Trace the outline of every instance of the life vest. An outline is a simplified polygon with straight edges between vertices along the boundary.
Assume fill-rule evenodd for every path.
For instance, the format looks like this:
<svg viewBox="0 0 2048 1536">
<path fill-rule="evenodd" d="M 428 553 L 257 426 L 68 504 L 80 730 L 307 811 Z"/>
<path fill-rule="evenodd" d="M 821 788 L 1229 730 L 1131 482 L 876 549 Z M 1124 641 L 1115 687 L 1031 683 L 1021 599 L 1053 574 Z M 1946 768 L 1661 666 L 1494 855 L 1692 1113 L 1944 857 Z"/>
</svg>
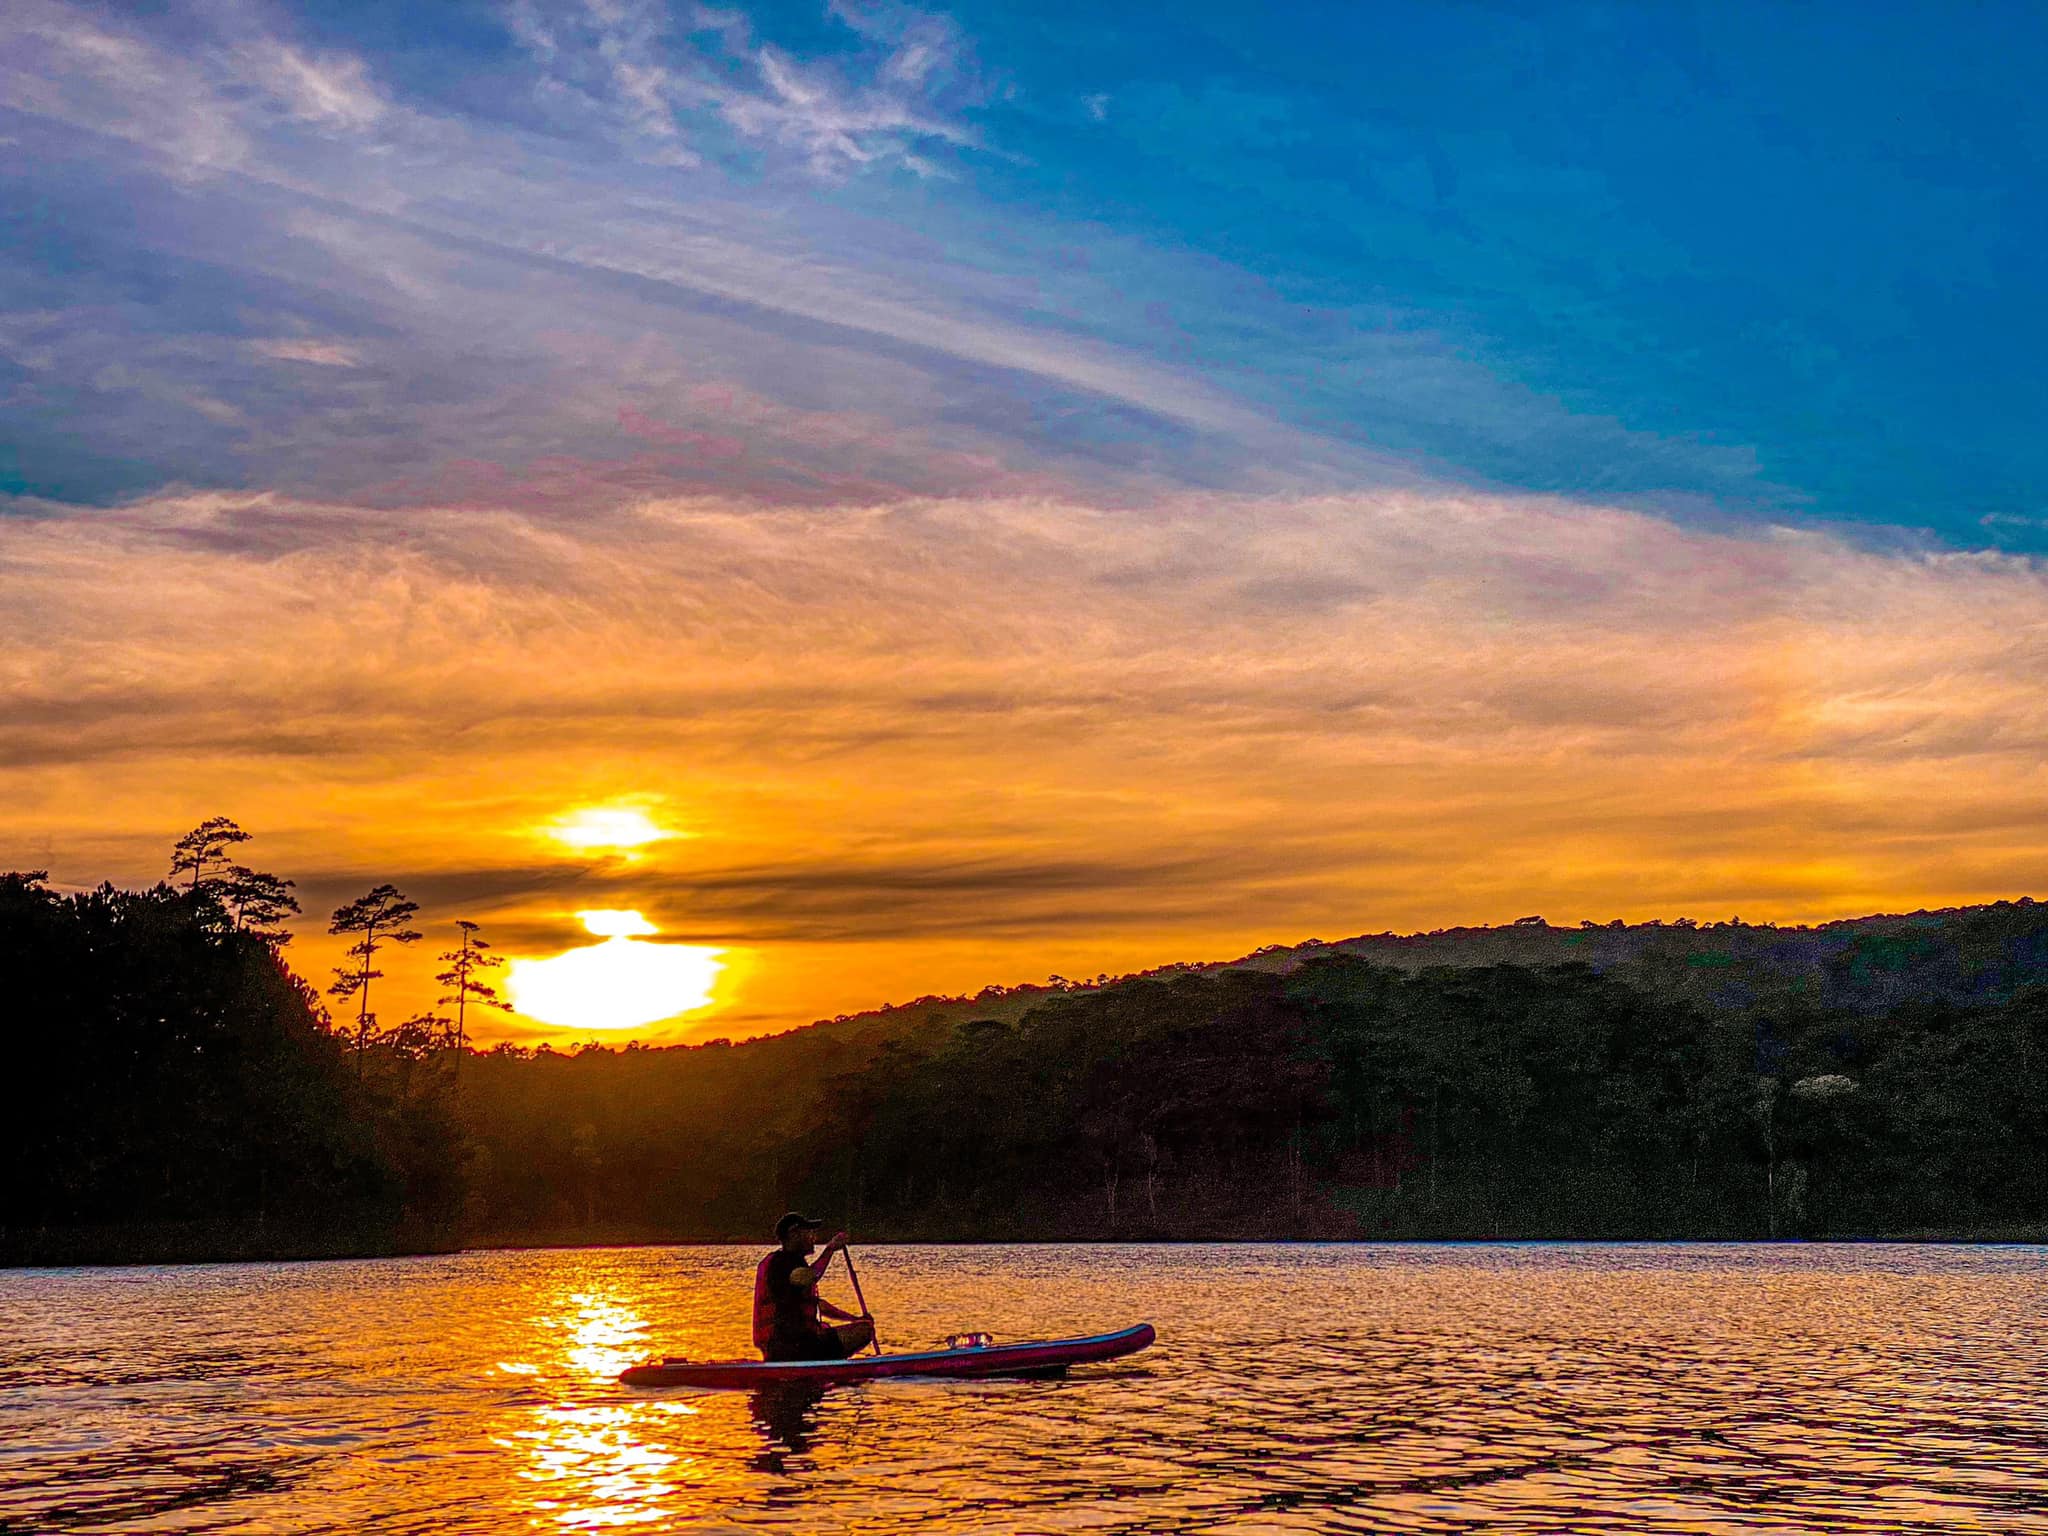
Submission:
<svg viewBox="0 0 2048 1536">
<path fill-rule="evenodd" d="M 780 1255 L 778 1250 L 765 1256 L 757 1266 L 754 1288 L 753 1311 L 753 1340 L 757 1348 L 766 1349 L 775 1336 L 778 1311 L 769 1283 L 769 1265 Z M 800 1264 L 791 1269 L 790 1280 L 800 1288 L 814 1286 L 815 1276 L 808 1266 Z M 815 1289 L 806 1291 L 802 1299 L 805 1319 L 815 1327 L 817 1322 Z"/>
</svg>

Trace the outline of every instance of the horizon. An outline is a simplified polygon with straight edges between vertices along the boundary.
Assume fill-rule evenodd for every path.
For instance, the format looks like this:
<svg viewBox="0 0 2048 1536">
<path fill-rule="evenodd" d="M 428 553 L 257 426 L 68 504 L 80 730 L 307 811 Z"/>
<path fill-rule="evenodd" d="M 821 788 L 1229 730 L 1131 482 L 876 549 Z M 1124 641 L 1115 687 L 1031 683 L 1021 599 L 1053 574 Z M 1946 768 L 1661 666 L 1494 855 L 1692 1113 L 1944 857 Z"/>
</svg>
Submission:
<svg viewBox="0 0 2048 1536">
<path fill-rule="evenodd" d="M 1015 981 L 989 980 L 954 991 L 930 990 L 734 1033 L 717 1027 L 723 1016 L 717 1001 L 686 1016 L 685 1027 L 557 1025 L 513 1011 L 509 1018 L 472 1011 L 468 1031 L 470 1049 L 482 1051 L 499 1044 L 552 1049 L 616 1048 L 632 1042 L 649 1048 L 689 1047 L 716 1043 L 735 1044 L 922 1006 L 970 1003 L 992 992 L 1002 996 L 1031 991 L 1081 991 L 1170 972 L 1223 970 L 1279 952 L 1292 954 L 1313 946 L 1331 948 L 1373 941 L 1401 942 L 1530 929 L 1570 933 L 1655 928 L 1706 932 L 1731 927 L 1786 933 L 1815 932 L 1831 927 L 2043 904 L 2030 893 L 1941 906 L 1896 907 L 1801 921 L 1775 917 L 1751 918 L 1737 913 L 1718 919 L 1683 913 L 1668 916 L 1552 919 L 1540 912 L 1509 919 L 1468 921 L 1427 928 L 1361 930 L 1333 938 L 1311 935 L 1289 940 L 1264 939 L 1226 957 L 1151 959 L 1121 970 L 1068 976 L 1055 967 L 1044 976 Z M 421 914 L 429 935 L 416 951 L 402 952 L 395 963 L 411 971 L 415 990 L 431 990 L 425 976 L 437 966 L 432 917 Z M 293 941 L 279 950 L 284 965 L 320 990 L 315 978 L 293 962 L 303 937 L 295 932 Z M 48 888 L 66 895 L 86 894 L 114 881 L 66 886 L 51 880 Z M 335 1025 L 346 1033 L 345 1005 L 337 1005 Z"/>
<path fill-rule="evenodd" d="M 177 832 L 225 808 L 254 836 L 248 859 L 301 881 L 296 963 L 316 986 L 342 954 L 325 914 L 388 880 L 438 924 L 475 920 L 557 1022 L 513 1021 L 529 1041 L 591 1030 L 651 1040 L 774 1032 L 855 1003 L 1008 975 L 1120 973 L 1342 926 L 1363 908 L 1395 928 L 1519 913 L 1769 912 L 1791 922 L 1993 901 L 2048 869 L 2048 463 L 2037 264 L 2048 120 L 2029 70 L 2048 21 L 2036 7 L 1467 8 L 1393 3 L 1364 12 L 824 0 L 780 7 L 471 0 L 432 9 L 199 0 L 138 10 L 27 0 L 0 20 L 0 590 L 0 861 L 70 886 L 153 881 Z M 432 1002 L 433 927 L 374 1002 L 387 1025 Z"/>
</svg>

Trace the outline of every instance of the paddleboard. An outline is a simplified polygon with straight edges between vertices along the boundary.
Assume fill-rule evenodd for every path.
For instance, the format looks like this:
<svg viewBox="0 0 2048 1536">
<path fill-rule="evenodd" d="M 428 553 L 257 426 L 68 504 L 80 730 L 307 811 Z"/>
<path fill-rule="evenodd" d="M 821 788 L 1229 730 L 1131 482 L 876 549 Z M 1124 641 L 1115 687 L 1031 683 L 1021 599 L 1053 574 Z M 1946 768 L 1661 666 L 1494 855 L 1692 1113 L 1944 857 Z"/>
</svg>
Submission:
<svg viewBox="0 0 2048 1536">
<path fill-rule="evenodd" d="M 931 1351 L 859 1356 L 843 1360 L 800 1362 L 723 1361 L 705 1362 L 674 1358 L 633 1366 L 620 1374 L 622 1383 L 639 1387 L 749 1388 L 788 1383 L 836 1384 L 897 1377 L 977 1378 L 1057 1376 L 1071 1366 L 1120 1358 L 1150 1346 L 1157 1336 L 1151 1324 L 1141 1324 L 1112 1333 L 1078 1338 Z"/>
</svg>

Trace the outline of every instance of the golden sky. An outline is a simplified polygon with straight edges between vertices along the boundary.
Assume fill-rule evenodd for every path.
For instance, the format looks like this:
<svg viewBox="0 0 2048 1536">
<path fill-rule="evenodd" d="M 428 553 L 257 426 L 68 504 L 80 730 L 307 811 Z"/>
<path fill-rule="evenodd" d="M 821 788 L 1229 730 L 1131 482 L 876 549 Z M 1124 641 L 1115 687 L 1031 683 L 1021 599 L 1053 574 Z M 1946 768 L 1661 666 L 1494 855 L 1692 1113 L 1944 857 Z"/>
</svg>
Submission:
<svg viewBox="0 0 2048 1536">
<path fill-rule="evenodd" d="M 0 525 L 10 723 L 0 765 L 0 848 L 69 886 L 154 879 L 174 835 L 213 813 L 254 831 L 254 862 L 299 880 L 310 918 L 386 879 L 420 902 L 428 942 L 394 961 L 377 1010 L 388 1023 L 432 999 L 428 962 L 467 917 L 510 956 L 538 958 L 597 943 L 576 912 L 637 911 L 662 940 L 725 951 L 712 1005 L 637 1033 L 652 1040 L 746 1035 L 921 994 L 1231 955 L 1265 942 L 1504 920 L 1676 916 L 1797 921 L 2041 891 L 2048 584 L 2030 562 L 1992 554 L 1876 553 L 1809 530 L 1690 531 L 1651 515 L 1555 501 L 1404 491 L 1312 499 L 1179 498 L 1136 509 L 1053 499 L 956 498 L 789 510 L 665 498 L 623 503 L 564 525 L 488 506 L 378 512 L 251 495 L 166 495 L 111 512 Z M 291 957 L 323 982 L 339 946 L 308 920 Z M 564 1042 L 595 1033 L 512 1017 L 481 1033 Z"/>
</svg>

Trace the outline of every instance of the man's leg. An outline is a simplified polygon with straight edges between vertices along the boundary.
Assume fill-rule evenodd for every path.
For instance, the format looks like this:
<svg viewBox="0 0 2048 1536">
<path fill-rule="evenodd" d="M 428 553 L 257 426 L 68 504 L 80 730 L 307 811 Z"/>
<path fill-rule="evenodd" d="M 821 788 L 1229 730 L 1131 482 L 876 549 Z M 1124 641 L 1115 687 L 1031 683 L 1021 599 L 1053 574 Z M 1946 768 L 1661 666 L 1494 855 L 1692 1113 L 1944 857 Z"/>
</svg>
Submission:
<svg viewBox="0 0 2048 1536">
<path fill-rule="evenodd" d="M 870 1346 L 874 1339 L 874 1329 L 871 1321 L 856 1321 L 834 1326 L 831 1331 L 837 1338 L 843 1353 L 841 1358 L 849 1358 Z"/>
</svg>

